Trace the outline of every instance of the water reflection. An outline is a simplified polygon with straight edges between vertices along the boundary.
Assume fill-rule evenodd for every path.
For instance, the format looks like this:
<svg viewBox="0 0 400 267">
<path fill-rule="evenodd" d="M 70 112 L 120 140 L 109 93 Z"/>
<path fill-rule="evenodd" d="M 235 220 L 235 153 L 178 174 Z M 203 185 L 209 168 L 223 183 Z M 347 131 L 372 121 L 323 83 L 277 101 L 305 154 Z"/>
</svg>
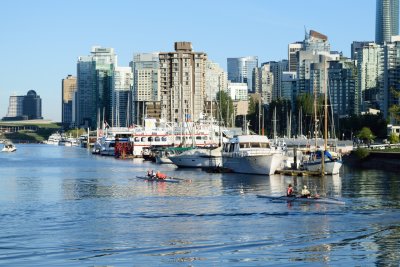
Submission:
<svg viewBox="0 0 400 267">
<path fill-rule="evenodd" d="M 20 145 L 17 153 L 9 156 L 0 153 L 0 167 L 3 171 L 0 181 L 0 248 L 2 252 L 0 260 L 4 266 L 24 265 L 28 261 L 30 265 L 73 266 L 119 265 L 123 266 L 174 265 L 178 262 L 193 264 L 227 266 L 237 263 L 241 265 L 286 265 L 294 263 L 322 265 L 398 265 L 400 246 L 399 180 L 396 175 L 377 171 L 362 171 L 348 170 L 340 176 L 314 177 L 295 177 L 276 175 L 211 174 L 195 169 L 178 169 L 171 165 L 157 165 L 137 159 L 133 160 L 120 160 L 95 156 L 83 149 L 35 145 Z M 317 194 L 343 198 L 347 202 L 344 206 L 316 204 L 273 202 L 258 198 L 258 194 L 279 196 L 285 194 L 289 182 L 299 191 L 304 184 Z M 175 184 L 148 182 L 134 178 L 150 169 L 157 169 L 170 175 L 192 181 Z"/>
</svg>

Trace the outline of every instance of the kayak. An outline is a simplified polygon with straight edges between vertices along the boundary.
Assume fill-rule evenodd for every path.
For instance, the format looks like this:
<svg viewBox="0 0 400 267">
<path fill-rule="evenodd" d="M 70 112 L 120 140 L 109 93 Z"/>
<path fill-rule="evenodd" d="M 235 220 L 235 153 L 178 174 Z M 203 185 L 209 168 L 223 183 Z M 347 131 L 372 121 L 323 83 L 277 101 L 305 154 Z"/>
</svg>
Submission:
<svg viewBox="0 0 400 267">
<path fill-rule="evenodd" d="M 284 196 L 278 197 L 261 195 L 257 195 L 258 198 L 263 198 L 268 199 L 272 201 L 285 201 L 290 202 L 297 201 L 295 202 L 313 203 L 332 204 L 345 205 L 345 202 L 333 198 L 329 198 L 315 197 L 305 198 L 294 196 L 290 197 L 288 196 Z"/>
<path fill-rule="evenodd" d="M 178 183 L 180 182 L 180 180 L 172 177 L 168 177 L 165 179 L 156 178 L 145 176 L 136 176 L 136 178 L 149 181 L 160 182 Z"/>
</svg>

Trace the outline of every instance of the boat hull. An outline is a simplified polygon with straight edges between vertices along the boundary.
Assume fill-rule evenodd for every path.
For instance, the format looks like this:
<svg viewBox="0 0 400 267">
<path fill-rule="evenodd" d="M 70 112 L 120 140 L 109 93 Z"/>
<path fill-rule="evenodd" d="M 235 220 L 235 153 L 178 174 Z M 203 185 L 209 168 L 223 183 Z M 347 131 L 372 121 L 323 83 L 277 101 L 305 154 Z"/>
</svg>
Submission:
<svg viewBox="0 0 400 267">
<path fill-rule="evenodd" d="M 325 161 L 324 164 L 324 170 L 325 174 L 332 175 L 339 174 L 342 163 L 339 159 L 338 161 Z M 303 162 L 303 165 L 306 170 L 314 172 L 320 172 L 322 169 L 322 165 L 321 160 L 315 160 L 317 161 L 313 161 Z"/>
<path fill-rule="evenodd" d="M 213 167 L 222 166 L 222 157 L 220 148 L 215 149 L 193 149 L 182 153 L 177 155 L 173 155 L 168 157 L 172 163 L 179 167 L 186 168 L 196 168 Z"/>
<path fill-rule="evenodd" d="M 313 203 L 332 204 L 345 205 L 345 202 L 341 201 L 337 199 L 329 198 L 317 198 L 313 197 L 309 198 L 296 197 L 296 196 L 291 197 L 285 196 L 277 197 L 261 195 L 257 195 L 258 198 L 263 198 L 268 199 L 272 201 L 283 201 L 294 202 Z"/>
<path fill-rule="evenodd" d="M 222 157 L 213 157 L 201 156 L 183 157 L 179 155 L 177 156 L 173 156 L 169 157 L 172 163 L 179 167 L 186 168 L 194 168 L 211 167 L 222 166 Z"/>
<path fill-rule="evenodd" d="M 136 178 L 148 181 L 155 182 L 163 182 L 174 183 L 178 183 L 181 181 L 173 178 L 171 178 L 161 179 L 148 177 L 146 176 L 136 176 Z"/>
<path fill-rule="evenodd" d="M 244 156 L 236 155 L 233 152 L 232 155 L 224 155 L 223 160 L 223 167 L 229 169 L 233 172 L 240 173 L 270 175 L 274 174 L 277 169 L 281 168 L 284 157 L 283 153 L 273 153 L 265 155 L 252 155 Z"/>
<path fill-rule="evenodd" d="M 2 152 L 14 152 L 18 149 L 14 148 L 10 149 L 8 148 L 4 148 L 3 147 Z"/>
<path fill-rule="evenodd" d="M 173 162 L 167 157 L 162 157 L 156 156 L 155 158 L 155 162 L 158 164 L 173 164 Z"/>
</svg>

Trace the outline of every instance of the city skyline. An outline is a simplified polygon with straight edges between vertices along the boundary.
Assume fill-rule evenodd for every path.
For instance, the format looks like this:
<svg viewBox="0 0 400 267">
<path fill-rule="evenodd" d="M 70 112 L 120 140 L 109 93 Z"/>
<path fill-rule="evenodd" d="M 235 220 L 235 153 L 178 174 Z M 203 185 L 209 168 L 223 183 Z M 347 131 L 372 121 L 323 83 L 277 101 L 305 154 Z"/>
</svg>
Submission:
<svg viewBox="0 0 400 267">
<path fill-rule="evenodd" d="M 231 1 L 201 1 L 202 6 L 193 4 L 184 7 L 179 1 L 143 3 L 132 3 L 128 1 L 117 1 L 113 6 L 105 5 L 103 1 L 70 1 L 66 4 L 44 0 L 36 3 L 21 0 L 6 3 L 3 8 L 4 14 L 0 19 L 4 40 L 2 44 L 4 54 L 1 66 L 0 93 L 0 116 L 6 116 L 9 97 L 15 93 L 20 94 L 29 90 L 35 90 L 43 99 L 43 118 L 61 122 L 61 81 L 69 74 L 76 75 L 77 57 L 89 55 L 92 45 L 113 48 L 118 57 L 118 65 L 122 67 L 129 65 L 134 53 L 168 52 L 173 51 L 174 41 L 187 41 L 192 43 L 194 51 L 207 53 L 209 59 L 221 65 L 226 72 L 226 59 L 232 57 L 258 56 L 260 63 L 268 61 L 287 59 L 287 48 L 290 43 L 303 40 L 305 31 L 313 29 L 328 36 L 332 50 L 342 51 L 344 55 L 350 57 L 350 46 L 353 41 L 374 41 L 376 0 L 355 0 L 350 3 L 344 0 L 330 1 L 319 1 L 315 0 L 299 3 L 288 0 L 282 1 L 253 1 L 251 5 L 240 5 Z"/>
</svg>

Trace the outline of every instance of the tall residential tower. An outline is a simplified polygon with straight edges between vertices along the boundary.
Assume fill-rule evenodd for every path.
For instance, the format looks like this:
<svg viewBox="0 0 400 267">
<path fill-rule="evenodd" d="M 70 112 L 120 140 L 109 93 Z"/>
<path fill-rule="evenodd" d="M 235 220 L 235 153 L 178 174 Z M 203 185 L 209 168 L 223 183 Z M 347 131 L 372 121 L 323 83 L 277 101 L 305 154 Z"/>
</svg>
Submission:
<svg viewBox="0 0 400 267">
<path fill-rule="evenodd" d="M 385 42 L 390 42 L 391 36 L 399 34 L 399 0 L 377 0 L 376 5 L 376 29 L 375 39 L 376 43 L 381 44 Z"/>
<path fill-rule="evenodd" d="M 75 76 L 69 75 L 64 79 L 62 79 L 62 123 L 68 125 L 72 123 L 73 121 L 72 115 L 73 113 L 73 97 L 75 93 L 77 85 L 77 80 Z"/>
<path fill-rule="evenodd" d="M 205 109 L 205 100 L 206 94 L 205 90 L 206 86 L 205 78 L 207 54 L 202 52 L 193 52 L 191 42 L 175 42 L 175 52 L 164 52 L 159 54 L 160 66 L 160 90 L 161 112 L 161 118 L 173 122 L 196 121 L 201 117 Z"/>
</svg>

